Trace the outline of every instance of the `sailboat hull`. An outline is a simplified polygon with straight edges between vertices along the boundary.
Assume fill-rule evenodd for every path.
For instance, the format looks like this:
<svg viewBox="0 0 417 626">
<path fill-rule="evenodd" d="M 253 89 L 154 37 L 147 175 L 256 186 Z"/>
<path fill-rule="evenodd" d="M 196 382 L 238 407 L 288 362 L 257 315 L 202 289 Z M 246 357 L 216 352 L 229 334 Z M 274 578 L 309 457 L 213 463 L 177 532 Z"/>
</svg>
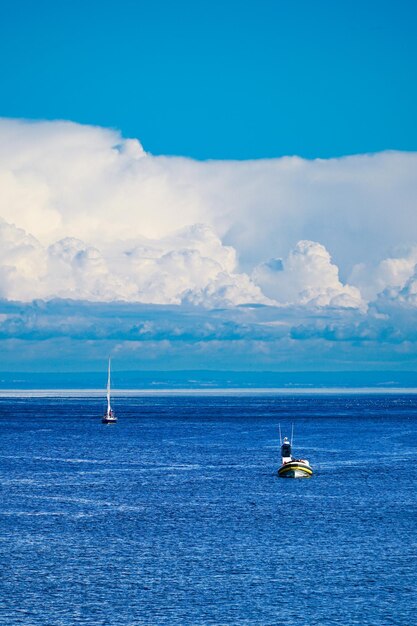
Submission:
<svg viewBox="0 0 417 626">
<path fill-rule="evenodd" d="M 115 424 L 117 421 L 117 417 L 113 414 L 113 410 L 112 412 L 109 416 L 109 414 L 103 415 L 103 417 L 101 419 L 101 423 L 104 424 Z"/>
</svg>

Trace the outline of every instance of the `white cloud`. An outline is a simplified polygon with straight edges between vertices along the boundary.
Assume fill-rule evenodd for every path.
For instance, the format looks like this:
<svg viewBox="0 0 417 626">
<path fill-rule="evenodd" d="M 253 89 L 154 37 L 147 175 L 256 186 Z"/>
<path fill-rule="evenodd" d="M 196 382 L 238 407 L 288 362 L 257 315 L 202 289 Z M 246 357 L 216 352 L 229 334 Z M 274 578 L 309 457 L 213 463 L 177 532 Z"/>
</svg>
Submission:
<svg viewBox="0 0 417 626">
<path fill-rule="evenodd" d="M 417 309 L 417 266 L 415 266 L 411 275 L 407 280 L 402 282 L 397 286 L 392 286 L 388 287 L 378 295 L 376 302 L 377 309 L 385 310 L 387 304 L 392 314 L 392 310 L 406 309 L 408 308 Z"/>
<path fill-rule="evenodd" d="M 352 271 L 349 279 L 356 284 L 361 290 L 363 294 L 368 300 L 372 300 L 380 293 L 387 289 L 398 288 L 400 289 L 404 287 L 409 279 L 413 276 L 417 262 L 417 246 L 411 246 L 401 254 L 384 259 L 375 265 L 362 263 L 355 266 Z"/>
<path fill-rule="evenodd" d="M 28 301 L 37 298 L 70 298 L 79 300 L 102 301 L 122 300 L 126 301 L 159 304 L 179 304 L 186 302 L 206 306 L 228 306 L 254 302 L 266 304 L 270 302 L 246 274 L 236 272 L 236 255 L 232 248 L 223 246 L 220 241 L 209 228 L 203 225 L 196 225 L 156 241 L 143 238 L 139 241 L 120 242 L 116 245 L 106 247 L 104 252 L 76 238 L 68 237 L 46 247 L 32 236 L 6 222 L 0 222 L 0 295 L 5 298 Z"/>
<path fill-rule="evenodd" d="M 414 272 L 417 244 L 417 154 L 394 152 L 309 161 L 296 157 L 240 162 L 200 162 L 178 157 L 155 157 L 146 153 L 136 139 L 123 139 L 117 131 L 67 122 L 30 122 L 0 119 L 0 216 L 3 220 L 0 233 L 3 249 L 0 254 L 0 292 L 5 298 L 27 300 L 34 298 L 68 297 L 95 300 L 117 300 L 178 304 L 183 302 L 216 306 L 272 302 L 299 304 L 309 307 L 360 307 L 388 287 L 403 288 Z M 411 251 L 397 258 L 392 250 L 407 245 Z M 284 258 L 282 273 L 267 259 Z"/>
<path fill-rule="evenodd" d="M 325 306 L 363 308 L 364 304 L 358 289 L 350 285 L 341 283 L 337 266 L 332 263 L 330 255 L 324 246 L 318 243 L 304 240 L 299 242 L 289 254 L 285 260 L 273 259 L 257 266 L 254 270 L 252 276 L 254 282 L 260 285 L 266 295 L 283 304 L 298 304 L 319 307 Z"/>
<path fill-rule="evenodd" d="M 226 272 L 220 272 L 203 287 L 199 289 L 191 289 L 185 292 L 182 302 L 205 306 L 211 308 L 234 305 L 249 304 L 274 304 L 274 301 L 265 296 L 257 285 L 245 274 L 230 274 Z"/>
<path fill-rule="evenodd" d="M 31 299 L 38 297 L 42 294 L 39 289 L 38 277 L 47 272 L 47 259 L 44 248 L 34 237 L 0 219 L 0 297 L 19 300 L 26 300 L 29 293 Z"/>
<path fill-rule="evenodd" d="M 357 263 L 386 258 L 393 246 L 417 242 L 417 225 L 415 217 L 417 154 L 394 152 L 310 161 L 295 157 L 242 162 L 226 161 L 199 162 L 179 157 L 156 157 L 146 154 L 136 140 L 122 138 L 116 131 L 66 122 L 26 122 L 0 119 L 0 170 L 3 182 L 0 195 L 0 215 L 45 243 L 51 243 L 67 236 L 77 237 L 100 249 L 103 242 L 145 236 L 156 240 L 181 228 L 197 223 L 207 223 L 222 240 L 236 248 L 243 266 L 251 267 L 278 253 L 283 257 L 297 241 L 305 239 L 318 241 L 331 251 L 344 273 Z"/>
</svg>

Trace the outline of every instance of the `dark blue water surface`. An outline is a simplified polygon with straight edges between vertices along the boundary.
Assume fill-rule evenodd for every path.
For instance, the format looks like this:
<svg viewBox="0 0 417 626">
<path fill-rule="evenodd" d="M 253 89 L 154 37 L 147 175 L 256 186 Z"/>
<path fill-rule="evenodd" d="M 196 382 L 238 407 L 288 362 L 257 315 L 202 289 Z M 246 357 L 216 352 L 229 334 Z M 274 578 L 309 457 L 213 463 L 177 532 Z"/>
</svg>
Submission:
<svg viewBox="0 0 417 626">
<path fill-rule="evenodd" d="M 417 397 L 412 395 L 372 396 L 205 396 L 117 398 L 118 425 L 104 426 L 100 421 L 104 403 L 96 398 L 0 398 L 0 452 L 1 508 L 0 515 L 1 625 L 52 626 L 81 624 L 102 626 L 235 624 L 362 625 L 416 624 L 417 607 L 416 426 Z M 295 425 L 294 454 L 308 458 L 316 471 L 312 479 L 280 479 L 274 475 L 279 464 L 278 422 L 288 435 L 293 420 Z"/>
</svg>

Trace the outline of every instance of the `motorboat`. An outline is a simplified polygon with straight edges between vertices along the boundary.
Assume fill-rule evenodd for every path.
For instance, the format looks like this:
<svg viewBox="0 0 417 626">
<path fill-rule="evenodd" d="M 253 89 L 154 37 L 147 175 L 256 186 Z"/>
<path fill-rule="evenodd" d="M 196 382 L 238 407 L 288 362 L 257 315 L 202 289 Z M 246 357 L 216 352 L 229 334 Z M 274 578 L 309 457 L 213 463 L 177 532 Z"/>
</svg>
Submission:
<svg viewBox="0 0 417 626">
<path fill-rule="evenodd" d="M 286 478 L 303 478 L 312 476 L 313 471 L 308 460 L 304 459 L 297 459 L 292 456 L 293 428 L 292 430 L 291 441 L 286 437 L 282 440 L 281 435 L 281 428 L 280 431 L 281 454 L 282 464 L 278 471 L 278 476 Z"/>
</svg>

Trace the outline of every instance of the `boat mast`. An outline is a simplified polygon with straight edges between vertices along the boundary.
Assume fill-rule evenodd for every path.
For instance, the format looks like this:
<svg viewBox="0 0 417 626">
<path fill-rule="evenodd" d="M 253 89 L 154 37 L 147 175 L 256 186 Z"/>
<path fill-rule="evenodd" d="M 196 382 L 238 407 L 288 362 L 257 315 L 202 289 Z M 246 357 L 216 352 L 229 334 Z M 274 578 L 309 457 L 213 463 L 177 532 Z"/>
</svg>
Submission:
<svg viewBox="0 0 417 626">
<path fill-rule="evenodd" d="M 294 427 L 294 423 L 292 423 L 291 438 L 291 447 L 293 444 L 293 437 Z"/>
<path fill-rule="evenodd" d="M 109 357 L 108 364 L 108 372 L 107 391 L 107 415 L 110 415 L 111 411 L 110 396 L 110 374 L 111 364 L 111 360 Z"/>
<path fill-rule="evenodd" d="M 282 445 L 282 440 L 281 429 L 280 422 L 279 424 L 279 433 L 280 441 L 280 445 Z"/>
</svg>

